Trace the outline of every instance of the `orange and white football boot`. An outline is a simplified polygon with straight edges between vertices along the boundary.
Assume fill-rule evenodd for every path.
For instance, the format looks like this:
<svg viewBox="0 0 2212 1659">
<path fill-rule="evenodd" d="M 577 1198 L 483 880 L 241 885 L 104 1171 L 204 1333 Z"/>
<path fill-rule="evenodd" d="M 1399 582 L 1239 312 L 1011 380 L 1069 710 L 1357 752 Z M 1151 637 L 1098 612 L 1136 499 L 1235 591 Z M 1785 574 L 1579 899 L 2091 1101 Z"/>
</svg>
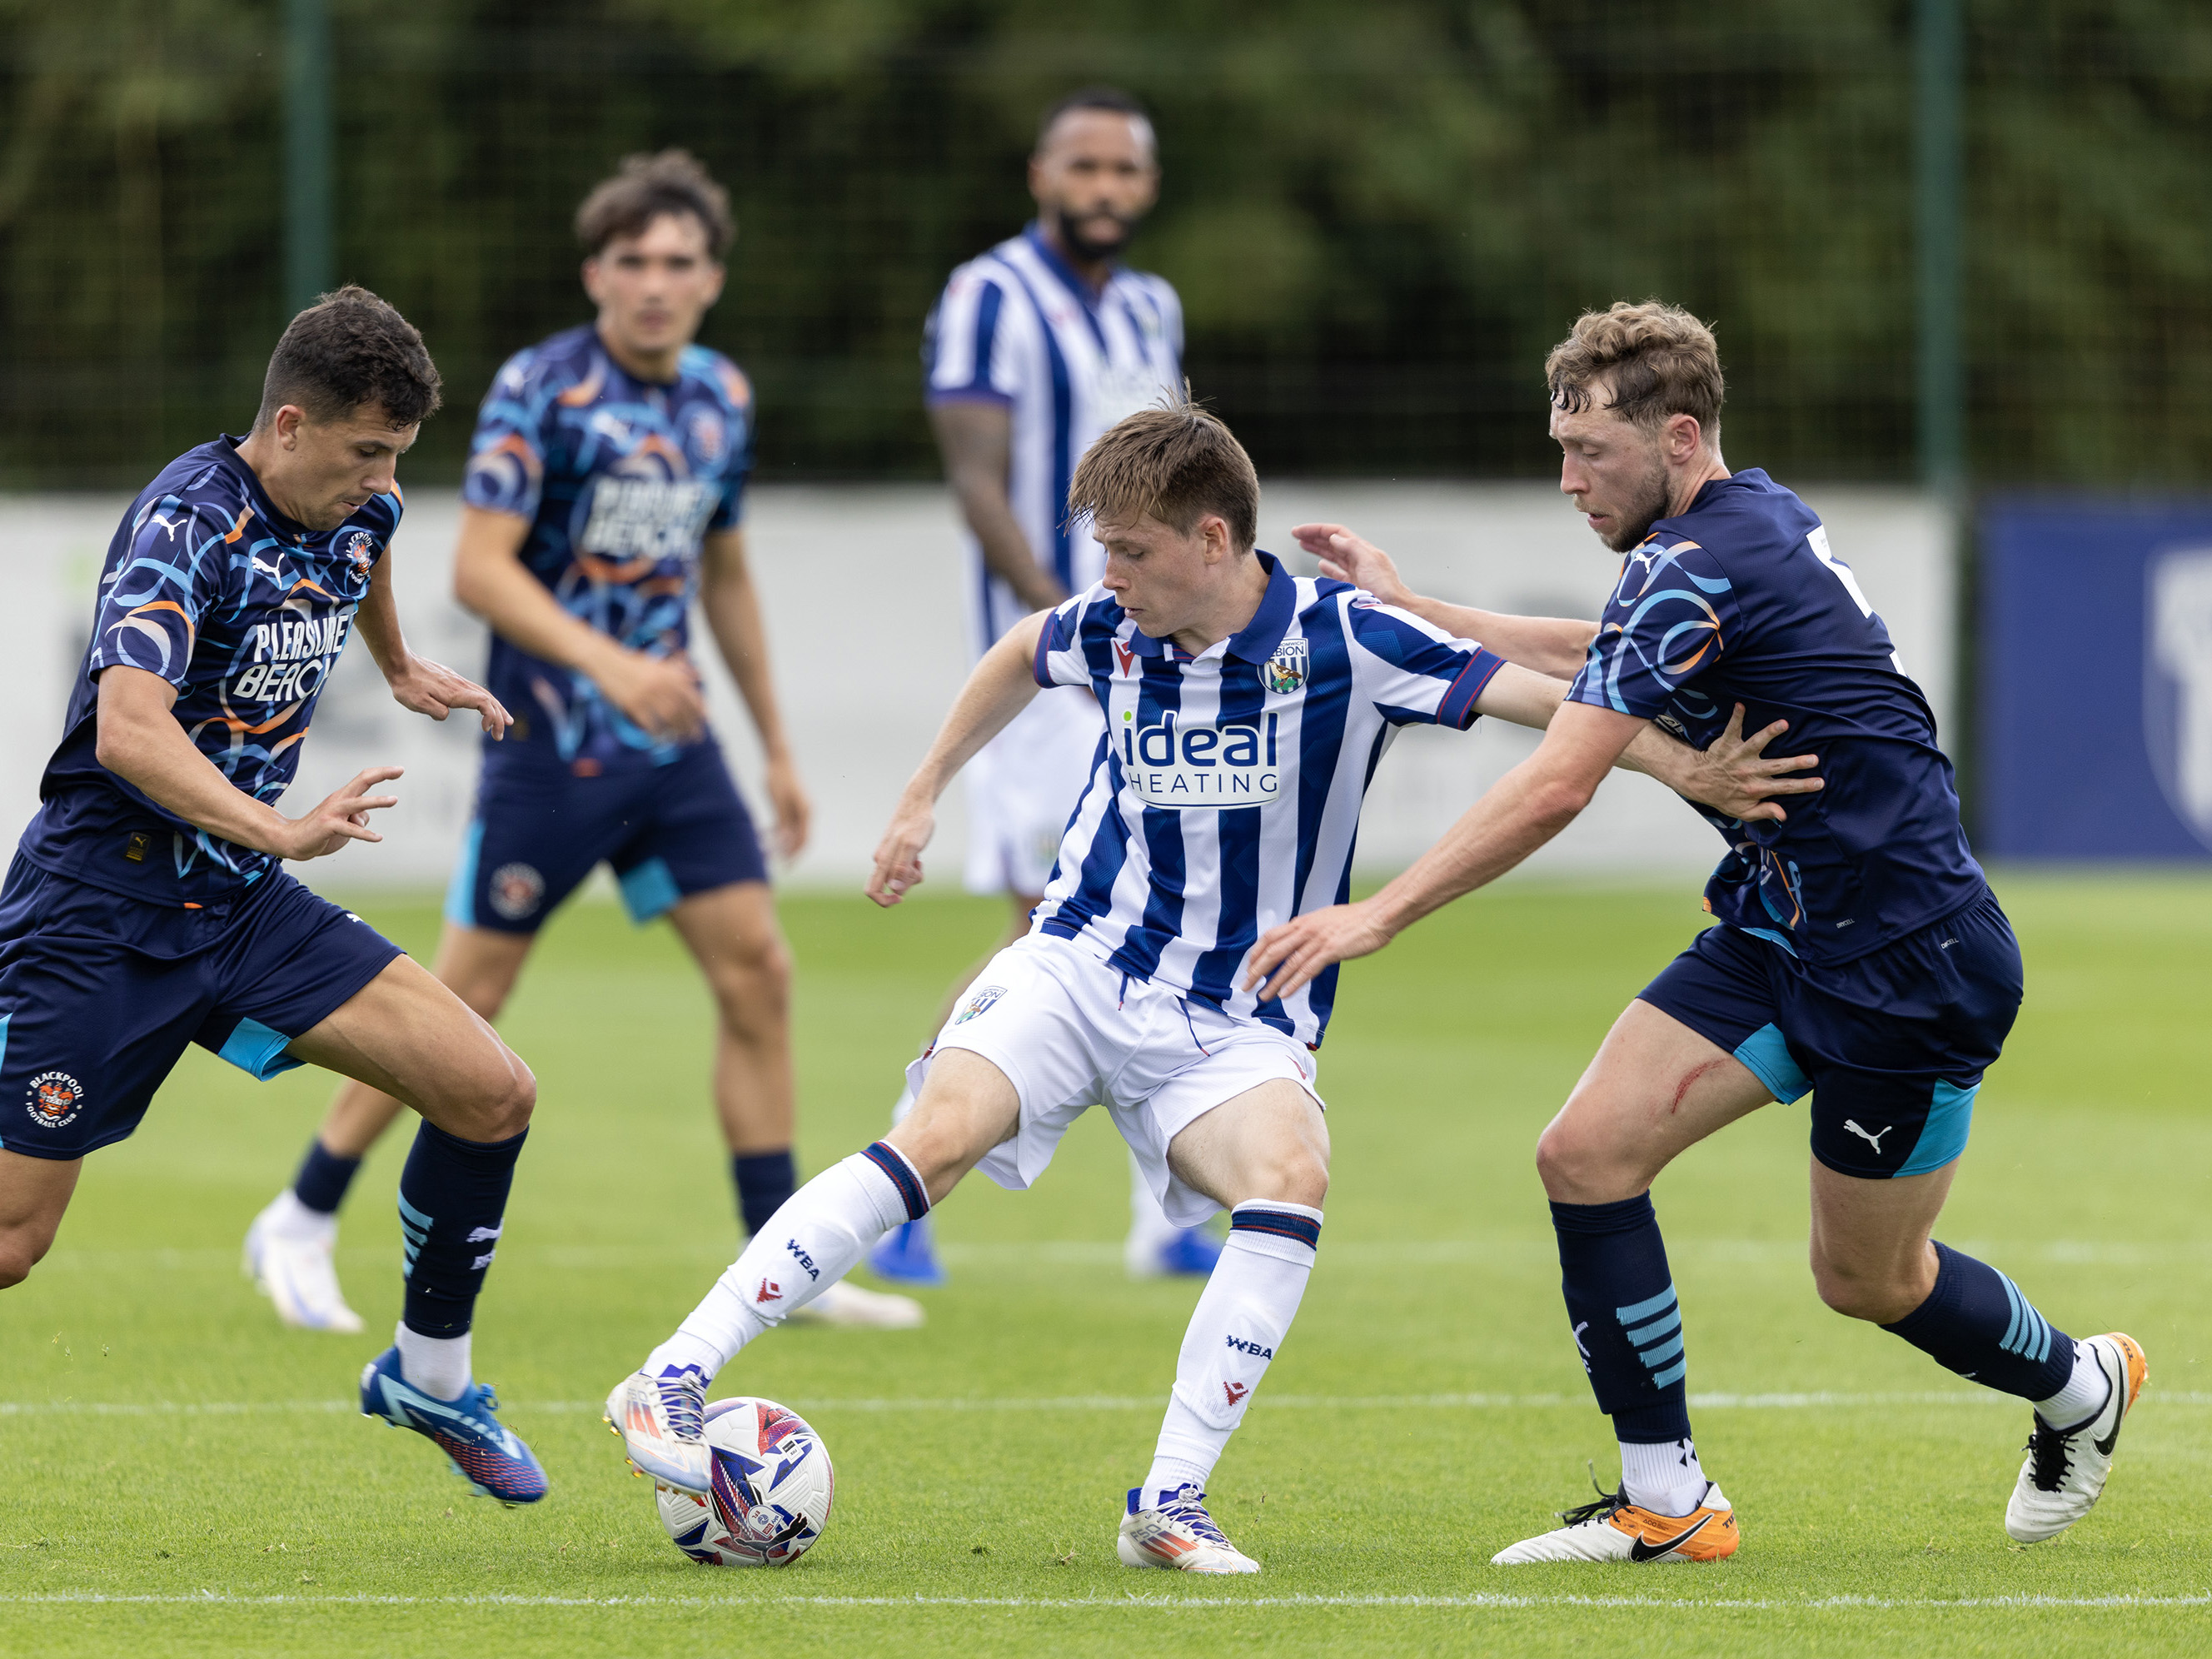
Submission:
<svg viewBox="0 0 2212 1659">
<path fill-rule="evenodd" d="M 1702 1562 L 1720 1560 L 1735 1553 L 1741 1543 L 1738 1519 L 1716 1484 L 1708 1482 L 1698 1505 L 1685 1516 L 1667 1516 L 1628 1503 L 1624 1489 L 1601 1495 L 1597 1500 L 1559 1515 L 1565 1527 L 1521 1541 L 1492 1557 L 1493 1565 L 1567 1561 Z"/>
<path fill-rule="evenodd" d="M 2005 1528 L 2011 1539 L 2026 1544 L 2057 1537 L 2087 1514 L 2102 1495 L 2123 1423 L 2148 1380 L 2147 1359 L 2140 1345 L 2125 1334 L 2111 1333 L 2082 1340 L 2112 1385 L 2105 1407 L 2086 1421 L 2063 1432 L 2034 1418 L 2026 1457 L 2006 1512 Z"/>
</svg>

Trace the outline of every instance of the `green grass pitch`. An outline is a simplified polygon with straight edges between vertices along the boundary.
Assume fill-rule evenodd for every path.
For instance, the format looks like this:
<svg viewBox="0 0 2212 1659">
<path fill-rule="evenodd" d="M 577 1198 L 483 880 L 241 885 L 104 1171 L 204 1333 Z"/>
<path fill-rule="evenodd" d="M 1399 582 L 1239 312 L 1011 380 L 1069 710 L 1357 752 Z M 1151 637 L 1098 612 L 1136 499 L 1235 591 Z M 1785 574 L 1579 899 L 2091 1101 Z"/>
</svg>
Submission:
<svg viewBox="0 0 2212 1659">
<path fill-rule="evenodd" d="M 1744 1517 L 1744 1549 L 1718 1567 L 1491 1569 L 1486 1559 L 1613 1471 L 1562 1318 L 1532 1143 L 1616 1012 L 1697 924 L 1690 893 L 1519 885 L 1461 904 L 1348 973 L 1322 1071 L 1337 1162 L 1321 1258 L 1300 1321 L 1215 1478 L 1215 1513 L 1266 1571 L 1257 1580 L 1189 1580 L 1120 1568 L 1112 1550 L 1120 1492 L 1143 1472 L 1194 1287 L 1122 1278 L 1123 1157 L 1100 1115 L 1080 1123 L 1036 1193 L 965 1188 L 940 1212 L 955 1277 L 916 1334 L 781 1331 L 742 1358 L 720 1386 L 794 1403 L 822 1430 L 841 1478 L 826 1537 L 797 1567 L 772 1576 L 694 1566 L 668 1546 L 594 1403 L 686 1310 L 732 1251 L 732 1196 L 703 1091 L 710 1043 L 705 998 L 672 937 L 586 904 L 552 927 L 506 1024 L 541 1079 L 541 1104 L 477 1326 L 477 1361 L 550 1471 L 551 1497 L 515 1513 L 468 1497 L 428 1443 L 354 1415 L 353 1380 L 397 1316 L 396 1136 L 364 1171 L 348 1212 L 340 1265 L 371 1334 L 356 1339 L 283 1331 L 236 1271 L 242 1228 L 289 1173 L 329 1091 L 310 1071 L 260 1086 L 196 1050 L 131 1141 L 93 1158 L 52 1258 L 0 1303 L 0 1651 L 10 1653 L 860 1653 L 1199 1652 L 2197 1653 L 2212 1645 L 2212 1556 L 2199 1530 L 2212 1459 L 2205 1183 L 2211 1164 L 2212 881 L 2004 878 L 2029 963 L 2029 1000 L 2008 1057 L 1991 1076 L 1942 1236 L 2003 1266 L 2063 1328 L 2130 1330 L 2147 1344 L 2153 1376 L 2102 1507 L 2057 1545 L 2013 1548 L 2000 1527 L 2027 1412 L 1819 1307 L 1804 1268 L 1806 1137 L 1800 1112 L 1774 1107 L 1689 1155 L 1657 1188 L 1685 1310 L 1700 1447 Z M 872 1138 L 945 980 L 992 936 L 996 906 L 938 898 L 881 915 L 856 900 L 804 897 L 786 908 L 798 958 L 803 1165 L 815 1170 Z M 382 903 L 371 915 L 418 951 L 433 939 L 432 908 Z"/>
</svg>

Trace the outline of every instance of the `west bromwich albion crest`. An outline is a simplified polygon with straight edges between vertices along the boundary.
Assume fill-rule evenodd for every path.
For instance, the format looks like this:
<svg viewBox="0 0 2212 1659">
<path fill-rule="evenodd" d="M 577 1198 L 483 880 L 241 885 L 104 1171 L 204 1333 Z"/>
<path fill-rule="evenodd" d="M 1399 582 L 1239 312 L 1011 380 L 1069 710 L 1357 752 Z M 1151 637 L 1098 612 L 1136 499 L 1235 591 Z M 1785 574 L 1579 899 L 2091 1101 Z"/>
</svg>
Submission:
<svg viewBox="0 0 2212 1659">
<path fill-rule="evenodd" d="M 1308 665 L 1308 645 L 1304 638 L 1285 640 L 1265 665 L 1264 678 L 1267 690 L 1273 693 L 1287 695 L 1299 690 L 1305 683 Z"/>
</svg>

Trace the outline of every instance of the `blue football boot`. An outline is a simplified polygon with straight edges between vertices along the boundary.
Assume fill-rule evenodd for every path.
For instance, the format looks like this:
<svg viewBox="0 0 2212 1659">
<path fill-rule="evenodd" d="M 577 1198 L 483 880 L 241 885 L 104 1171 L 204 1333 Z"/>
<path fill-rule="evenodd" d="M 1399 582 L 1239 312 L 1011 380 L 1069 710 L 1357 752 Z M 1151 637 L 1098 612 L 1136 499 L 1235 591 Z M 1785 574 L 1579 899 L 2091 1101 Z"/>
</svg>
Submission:
<svg viewBox="0 0 2212 1659">
<path fill-rule="evenodd" d="M 490 1386 L 474 1382 L 458 1400 L 440 1401 L 410 1386 L 403 1378 L 397 1346 L 387 1349 L 363 1369 L 361 1383 L 362 1413 L 394 1426 L 411 1429 L 430 1438 L 447 1455 L 455 1473 L 469 1483 L 472 1491 L 509 1506 L 538 1502 L 549 1490 L 545 1474 L 526 1444 L 496 1419 L 497 1400 Z"/>
<path fill-rule="evenodd" d="M 901 1224 L 886 1235 L 867 1258 L 868 1266 L 878 1277 L 891 1282 L 928 1287 L 944 1285 L 947 1276 L 934 1250 L 933 1232 L 927 1217 Z"/>
<path fill-rule="evenodd" d="M 1132 1278 L 1184 1277 L 1207 1277 L 1221 1256 L 1222 1243 L 1204 1227 L 1181 1228 L 1162 1237 L 1145 1241 L 1133 1236 L 1125 1247 L 1125 1267 Z"/>
</svg>

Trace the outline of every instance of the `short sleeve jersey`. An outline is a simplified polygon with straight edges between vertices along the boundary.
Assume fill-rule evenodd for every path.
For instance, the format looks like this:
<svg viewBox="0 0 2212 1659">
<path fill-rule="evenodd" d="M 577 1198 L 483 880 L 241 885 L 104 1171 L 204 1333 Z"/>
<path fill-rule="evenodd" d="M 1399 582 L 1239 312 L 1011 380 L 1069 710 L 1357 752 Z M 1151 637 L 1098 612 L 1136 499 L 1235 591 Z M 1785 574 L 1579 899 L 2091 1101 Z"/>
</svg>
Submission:
<svg viewBox="0 0 2212 1659">
<path fill-rule="evenodd" d="M 1127 973 L 1178 988 L 1234 1016 L 1256 1019 L 1318 1046 L 1334 1000 L 1334 967 L 1287 999 L 1260 999 L 1241 988 L 1241 966 L 1261 934 L 1282 921 L 1346 899 L 1359 813 L 1369 780 L 1399 729 L 1417 723 L 1466 729 L 1501 659 L 1339 581 L 1295 578 L 1263 552 L 1269 586 L 1246 628 L 1195 656 L 1141 633 L 1103 586 L 1075 596 L 1046 620 L 1034 671 L 1040 685 L 1083 687 L 1094 696 L 1108 722 L 1034 924 L 1037 930 L 1086 944 Z"/>
<path fill-rule="evenodd" d="M 568 330 L 514 356 L 500 370 L 481 407 L 462 491 L 467 505 L 530 520 L 521 562 L 570 613 L 630 648 L 665 658 L 688 652 L 690 610 L 698 590 L 702 537 L 738 524 L 754 439 L 751 388 L 740 369 L 722 356 L 696 345 L 684 351 L 672 384 L 641 381 L 616 363 L 589 325 Z M 517 720 L 504 743 L 484 744 L 486 766 L 590 776 L 672 762 L 683 745 L 651 736 L 607 701 L 587 675 L 544 661 L 494 634 L 487 682 Z"/>
<path fill-rule="evenodd" d="M 1071 592 L 1083 591 L 1104 574 L 1104 550 L 1085 526 L 1068 523 L 1065 506 L 1072 473 L 1081 456 L 1103 433 L 1129 414 L 1154 404 L 1182 386 L 1182 319 L 1174 288 L 1158 276 L 1117 266 L 1096 292 L 1032 226 L 954 270 L 927 325 L 924 347 L 926 397 L 930 405 L 978 401 L 1004 406 L 1010 415 L 1009 504 L 1036 559 Z M 1006 583 L 988 573 L 978 543 L 968 538 L 971 634 L 979 654 L 1028 611 Z"/>
<path fill-rule="evenodd" d="M 1964 837 L 1953 769 L 1938 745 L 1933 714 L 1849 568 L 1832 554 L 1825 526 L 1796 495 L 1755 469 L 1705 484 L 1686 514 L 1656 523 L 1644 543 L 1630 551 L 1570 698 L 1654 720 L 1703 748 L 1723 729 L 1735 703 L 1743 703 L 1747 732 L 1781 718 L 1790 724 L 1770 752 L 1817 754 L 1822 791 L 1784 799 L 1787 821 L 1745 823 L 1698 806 L 1730 846 L 1706 889 L 1706 908 L 1722 921 L 1777 941 L 1811 964 L 1840 964 L 1947 916 L 1978 898 L 1986 884 Z"/>
<path fill-rule="evenodd" d="M 313 532 L 279 514 L 228 436 L 193 448 L 168 465 L 136 499 L 112 539 L 102 571 L 90 645 L 70 698 L 63 737 L 40 781 L 41 806 L 19 843 L 23 856 L 49 871 L 127 896 L 166 904 L 202 904 L 240 891 L 278 865 L 276 858 L 210 835 L 156 804 L 97 760 L 97 675 L 119 665 L 155 672 L 177 689 L 173 714 L 195 746 L 242 792 L 272 805 L 293 780 L 317 702 L 402 515 L 398 494 L 374 497 L 332 531 Z"/>
</svg>

